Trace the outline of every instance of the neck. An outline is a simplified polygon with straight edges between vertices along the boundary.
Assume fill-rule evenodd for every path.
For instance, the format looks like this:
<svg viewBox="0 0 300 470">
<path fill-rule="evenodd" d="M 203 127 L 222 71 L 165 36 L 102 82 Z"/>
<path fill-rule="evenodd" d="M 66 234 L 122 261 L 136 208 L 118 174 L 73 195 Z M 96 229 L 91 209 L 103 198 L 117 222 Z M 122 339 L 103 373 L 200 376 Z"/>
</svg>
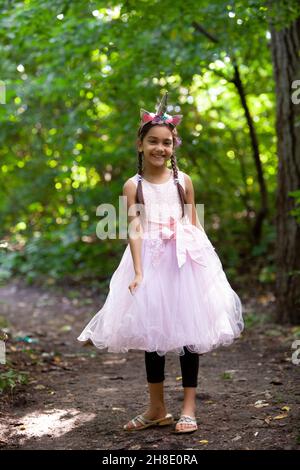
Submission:
<svg viewBox="0 0 300 470">
<path fill-rule="evenodd" d="M 150 164 L 147 164 L 145 161 L 144 166 L 144 168 L 143 172 L 145 176 L 153 176 L 153 177 L 166 175 L 166 174 L 170 173 L 170 170 L 168 169 L 166 164 L 160 167 L 156 167 Z"/>
</svg>

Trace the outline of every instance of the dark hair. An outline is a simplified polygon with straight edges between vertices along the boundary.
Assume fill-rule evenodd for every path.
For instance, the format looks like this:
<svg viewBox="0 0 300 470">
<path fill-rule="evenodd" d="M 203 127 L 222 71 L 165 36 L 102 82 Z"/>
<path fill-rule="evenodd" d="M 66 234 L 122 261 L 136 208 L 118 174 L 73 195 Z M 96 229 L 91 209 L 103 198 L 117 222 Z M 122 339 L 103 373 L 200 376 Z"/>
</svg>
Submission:
<svg viewBox="0 0 300 470">
<path fill-rule="evenodd" d="M 177 161 L 174 149 L 180 145 L 181 141 L 178 135 L 176 128 L 171 124 L 152 124 L 152 122 L 148 122 L 139 128 L 137 135 L 139 140 L 143 141 L 146 135 L 152 127 L 159 125 L 160 126 L 165 126 L 171 131 L 173 139 L 173 152 L 171 158 L 171 164 L 173 172 L 173 176 L 176 181 L 178 191 L 182 209 L 182 217 L 185 214 L 184 207 L 186 201 L 184 188 L 183 188 L 178 179 L 178 170 Z M 138 182 L 136 196 L 136 203 L 145 205 L 142 187 L 142 183 L 141 178 Z M 143 152 L 138 152 L 138 173 L 142 178 L 143 172 Z"/>
</svg>

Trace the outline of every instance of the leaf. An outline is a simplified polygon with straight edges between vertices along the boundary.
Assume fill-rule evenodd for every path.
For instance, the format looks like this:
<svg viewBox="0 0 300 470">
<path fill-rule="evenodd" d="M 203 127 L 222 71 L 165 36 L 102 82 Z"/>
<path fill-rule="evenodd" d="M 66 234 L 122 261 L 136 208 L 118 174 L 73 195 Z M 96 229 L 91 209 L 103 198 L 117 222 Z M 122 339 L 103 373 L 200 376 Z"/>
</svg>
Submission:
<svg viewBox="0 0 300 470">
<path fill-rule="evenodd" d="M 44 385 L 40 384 L 37 385 L 33 388 L 37 390 L 42 390 L 46 388 Z"/>
<path fill-rule="evenodd" d="M 129 450 L 139 450 L 141 449 L 141 445 L 140 444 L 136 444 L 131 446 L 130 445 Z"/>
<path fill-rule="evenodd" d="M 198 442 L 202 444 L 208 444 L 209 441 L 204 439 L 205 440 L 199 440 Z"/>
<path fill-rule="evenodd" d="M 259 400 L 254 403 L 254 407 L 258 408 L 262 408 L 265 407 L 270 406 L 269 403 L 265 402 L 265 400 Z"/>
<path fill-rule="evenodd" d="M 286 414 L 281 414 L 274 417 L 272 418 L 275 420 L 286 419 L 284 418 L 288 417 L 288 416 L 287 412 Z"/>
<path fill-rule="evenodd" d="M 62 332 L 68 332 L 72 330 L 72 326 L 68 325 L 65 325 L 61 327 L 59 331 Z"/>
<path fill-rule="evenodd" d="M 221 376 L 222 379 L 225 380 L 231 380 L 232 378 L 232 374 L 229 372 L 225 371 Z"/>
</svg>

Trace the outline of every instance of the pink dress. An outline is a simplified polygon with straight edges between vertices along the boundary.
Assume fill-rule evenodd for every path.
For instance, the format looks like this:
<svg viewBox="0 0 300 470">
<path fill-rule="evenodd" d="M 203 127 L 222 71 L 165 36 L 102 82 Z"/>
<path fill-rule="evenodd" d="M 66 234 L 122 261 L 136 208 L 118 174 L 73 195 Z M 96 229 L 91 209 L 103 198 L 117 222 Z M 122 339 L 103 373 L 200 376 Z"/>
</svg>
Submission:
<svg viewBox="0 0 300 470">
<path fill-rule="evenodd" d="M 143 236 L 141 254 L 142 258 L 143 276 L 142 282 L 132 296 L 128 287 L 135 275 L 130 247 L 128 243 L 118 267 L 111 277 L 108 296 L 101 310 L 91 319 L 78 338 L 79 341 L 91 340 L 100 349 L 107 348 L 108 352 L 126 352 L 130 349 L 156 351 L 160 356 L 169 351 L 184 355 L 184 345 L 192 352 L 204 353 L 223 345 L 230 345 L 244 328 L 241 301 L 230 285 L 215 250 L 204 231 L 191 224 L 187 216 L 182 217 L 182 211 L 178 191 L 171 172 L 171 177 L 167 182 L 160 184 L 151 183 L 143 178 L 142 183 L 145 206 L 145 212 L 142 218 Z M 178 177 L 181 184 L 185 189 L 184 174 L 179 170 Z M 138 174 L 130 178 L 137 186 Z"/>
</svg>

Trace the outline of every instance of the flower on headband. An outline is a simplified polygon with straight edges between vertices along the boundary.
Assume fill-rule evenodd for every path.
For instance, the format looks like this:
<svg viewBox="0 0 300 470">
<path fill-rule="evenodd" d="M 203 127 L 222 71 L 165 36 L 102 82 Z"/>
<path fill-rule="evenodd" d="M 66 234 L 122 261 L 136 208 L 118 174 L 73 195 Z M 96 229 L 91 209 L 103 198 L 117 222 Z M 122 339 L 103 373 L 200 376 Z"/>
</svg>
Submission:
<svg viewBox="0 0 300 470">
<path fill-rule="evenodd" d="M 182 144 L 182 140 L 178 137 L 176 135 L 175 140 L 175 146 L 178 147 Z"/>
<path fill-rule="evenodd" d="M 169 121 L 171 117 L 170 115 L 169 117 L 169 115 L 165 113 L 161 115 L 155 115 L 154 119 L 152 120 L 157 123 L 162 124 Z"/>
<path fill-rule="evenodd" d="M 171 124 L 175 127 L 176 126 L 181 122 L 182 116 L 183 115 L 176 115 L 172 116 L 165 113 L 161 115 L 151 113 L 143 109 L 141 109 L 141 126 L 145 125 L 146 123 L 150 122 L 154 124 Z"/>
</svg>

